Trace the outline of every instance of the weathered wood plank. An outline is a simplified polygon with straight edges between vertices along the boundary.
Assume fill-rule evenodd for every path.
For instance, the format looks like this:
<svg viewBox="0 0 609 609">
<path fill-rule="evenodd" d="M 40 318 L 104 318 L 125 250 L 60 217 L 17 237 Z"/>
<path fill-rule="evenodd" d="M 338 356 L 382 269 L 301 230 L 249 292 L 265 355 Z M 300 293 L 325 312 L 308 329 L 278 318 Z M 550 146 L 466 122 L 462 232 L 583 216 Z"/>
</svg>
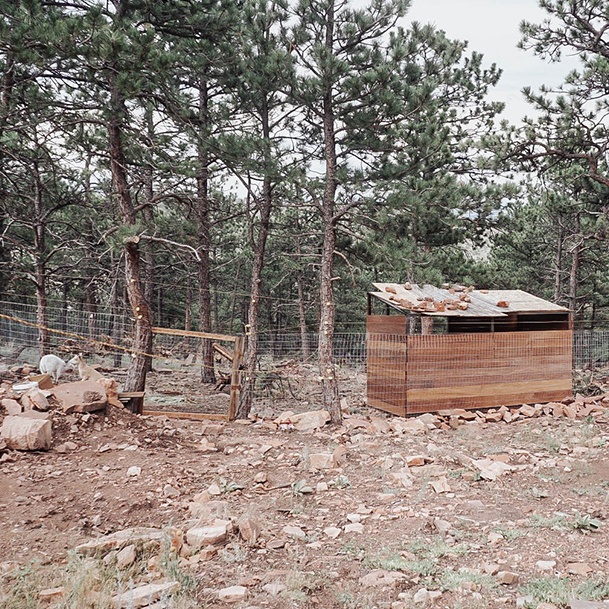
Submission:
<svg viewBox="0 0 609 609">
<path fill-rule="evenodd" d="M 153 334 L 160 334 L 180 336 L 189 337 L 193 337 L 231 342 L 235 342 L 237 337 L 228 335 L 201 332 L 167 328 L 153 327 L 152 330 Z"/>
<path fill-rule="evenodd" d="M 367 405 L 399 416 L 406 416 L 406 407 L 387 402 L 380 399 L 368 397 L 367 400 Z"/>
<path fill-rule="evenodd" d="M 157 411 L 144 409 L 142 413 L 143 415 L 156 416 L 165 416 L 169 418 L 200 420 L 214 420 L 221 421 L 228 420 L 228 416 L 224 414 L 201 413 L 191 412 L 163 411 Z"/>
<path fill-rule="evenodd" d="M 488 397 L 495 399 L 497 404 L 505 404 L 501 400 L 506 396 L 519 395 L 523 396 L 546 392 L 571 391 L 571 376 L 562 379 L 542 381 L 528 381 L 494 384 L 478 384 L 462 386 L 440 387 L 425 389 L 407 389 L 408 406 L 424 402 L 433 402 L 444 399 L 458 399 L 463 398 L 472 399 Z"/>
<path fill-rule="evenodd" d="M 367 332 L 373 334 L 386 334 L 405 335 L 407 331 L 408 321 L 407 317 L 402 315 L 369 315 L 367 318 Z"/>
</svg>

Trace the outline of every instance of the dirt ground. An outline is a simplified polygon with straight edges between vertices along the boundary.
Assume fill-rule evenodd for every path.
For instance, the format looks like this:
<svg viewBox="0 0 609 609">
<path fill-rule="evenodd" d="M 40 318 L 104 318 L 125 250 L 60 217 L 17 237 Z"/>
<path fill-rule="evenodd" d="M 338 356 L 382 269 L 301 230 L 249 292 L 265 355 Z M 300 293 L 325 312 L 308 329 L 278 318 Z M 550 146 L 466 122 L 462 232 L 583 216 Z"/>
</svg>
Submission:
<svg viewBox="0 0 609 609">
<path fill-rule="evenodd" d="M 517 420 L 489 422 L 483 412 L 471 420 L 453 418 L 453 426 L 427 418 L 417 425 L 366 407 L 363 373 L 343 372 L 346 410 L 345 425 L 303 432 L 272 422 L 284 410 L 299 412 L 319 409 L 317 390 L 306 366 L 289 369 L 290 387 L 276 383 L 259 395 L 253 420 L 222 423 L 139 416 L 112 406 L 103 414 L 53 414 L 53 447 L 47 452 L 2 451 L 0 461 L 0 608 L 41 607 L 108 607 L 112 605 L 99 575 L 79 597 L 70 570 L 79 563 L 73 549 L 81 543 L 132 527 L 155 527 L 172 538 L 172 569 L 159 567 L 163 552 L 152 550 L 124 568 L 123 586 L 177 579 L 183 591 L 151 607 L 224 607 L 221 590 L 240 585 L 233 607 L 389 608 L 579 607 L 573 599 L 609 600 L 609 463 L 607 453 L 609 414 L 601 408 L 579 419 L 549 414 L 518 415 L 518 408 L 509 409 Z M 182 408 L 204 394 L 194 380 L 161 371 L 150 375 L 150 396 L 182 398 Z M 228 537 L 198 553 L 184 542 L 186 530 L 208 523 L 211 514 L 230 524 Z M 57 587 L 61 591 L 44 601 L 39 592 Z M 258 532 L 251 537 L 238 525 L 245 521 Z"/>
</svg>

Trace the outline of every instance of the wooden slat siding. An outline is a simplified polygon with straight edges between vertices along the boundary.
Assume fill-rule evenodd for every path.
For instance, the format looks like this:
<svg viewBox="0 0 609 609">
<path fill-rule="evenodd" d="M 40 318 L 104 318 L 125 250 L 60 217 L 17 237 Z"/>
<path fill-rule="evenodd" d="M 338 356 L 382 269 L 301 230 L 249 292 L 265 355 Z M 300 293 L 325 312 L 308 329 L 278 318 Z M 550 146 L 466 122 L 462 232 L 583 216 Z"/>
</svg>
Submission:
<svg viewBox="0 0 609 609">
<path fill-rule="evenodd" d="M 512 393 L 484 396 L 438 399 L 430 401 L 410 401 L 407 408 L 407 414 L 434 412 L 438 410 L 459 408 L 466 409 L 474 409 L 504 406 L 516 406 L 526 403 L 544 403 L 562 400 L 571 394 L 572 389 L 570 381 L 563 381 L 561 386 L 557 385 L 554 390 L 541 392 L 535 391 L 537 384 L 532 382 L 519 393 Z"/>
<path fill-rule="evenodd" d="M 407 414 L 426 412 L 447 408 L 474 408 L 560 400 L 572 392 L 572 331 L 568 330 L 551 331 L 460 335 L 408 336 L 409 352 L 407 378 Z"/>
<path fill-rule="evenodd" d="M 368 404 L 388 412 L 404 416 L 406 408 L 406 390 L 407 330 L 408 320 L 406 316 L 400 315 L 368 315 L 367 320 L 367 396 Z"/>
<path fill-rule="evenodd" d="M 367 324 L 366 328 L 368 333 L 379 334 L 384 334 L 401 335 L 406 334 L 407 326 L 407 318 L 402 315 L 369 315 L 367 318 Z"/>
<path fill-rule="evenodd" d="M 368 397 L 367 401 L 367 405 L 399 416 L 406 416 L 406 410 L 405 406 L 397 406 L 394 404 L 378 399 Z"/>
</svg>

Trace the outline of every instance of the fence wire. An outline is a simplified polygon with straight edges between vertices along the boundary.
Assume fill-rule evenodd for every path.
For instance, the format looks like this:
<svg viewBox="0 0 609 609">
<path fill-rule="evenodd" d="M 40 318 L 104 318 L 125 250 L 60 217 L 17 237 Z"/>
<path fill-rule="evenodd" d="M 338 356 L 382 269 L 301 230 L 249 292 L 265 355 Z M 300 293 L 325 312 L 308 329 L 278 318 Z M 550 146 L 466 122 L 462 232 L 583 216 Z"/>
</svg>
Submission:
<svg viewBox="0 0 609 609">
<path fill-rule="evenodd" d="M 50 329 L 60 333 L 50 333 L 51 347 L 59 351 L 112 351 L 107 347 L 99 347 L 100 343 L 114 344 L 126 349 L 130 346 L 133 333 L 134 320 L 123 312 L 116 314 L 103 311 L 93 313 L 73 305 L 66 308 L 51 306 L 47 307 L 47 324 Z M 16 319 L 0 318 L 0 342 L 5 352 L 12 348 L 36 348 L 39 343 L 35 305 L 0 301 L 0 313 Z M 318 338 L 317 333 L 279 333 L 261 333 L 259 337 L 259 358 L 269 362 L 291 359 L 315 362 L 317 356 Z M 573 331 L 572 357 L 573 367 L 577 369 L 609 367 L 609 330 Z M 337 364 L 365 369 L 367 356 L 366 333 L 336 333 L 334 337 L 334 359 Z M 174 357 L 178 359 L 196 359 L 201 340 L 155 336 L 154 353 L 160 357 Z M 61 332 L 78 337 L 67 339 Z M 21 324 L 19 318 L 33 325 Z"/>
</svg>

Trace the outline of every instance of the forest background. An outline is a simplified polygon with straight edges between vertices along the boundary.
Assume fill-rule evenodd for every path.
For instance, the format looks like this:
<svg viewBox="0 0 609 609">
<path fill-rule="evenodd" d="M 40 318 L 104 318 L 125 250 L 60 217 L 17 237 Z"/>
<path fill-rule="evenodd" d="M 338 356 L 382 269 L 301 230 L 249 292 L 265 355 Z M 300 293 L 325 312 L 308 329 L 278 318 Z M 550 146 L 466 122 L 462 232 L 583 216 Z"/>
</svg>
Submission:
<svg viewBox="0 0 609 609">
<path fill-rule="evenodd" d="M 572 308 L 576 329 L 606 327 L 609 310 L 607 167 L 607 95 L 609 91 L 609 2 L 600 0 L 540 0 L 547 19 L 538 24 L 521 23 L 522 48 L 549 62 L 578 58 L 578 66 L 556 90 L 522 88 L 533 117 L 513 125 L 501 119 L 502 104 L 488 97 L 501 78 L 501 66 L 486 64 L 483 56 L 430 25 L 399 26 L 410 5 L 406 0 L 373 0 L 366 5 L 345 0 L 19 0 L 0 0 L 0 300 L 35 304 L 41 353 L 49 351 L 48 307 L 83 306 L 88 312 L 127 312 L 134 324 L 133 359 L 124 389 L 143 389 L 154 326 L 248 335 L 241 416 L 250 410 L 259 334 L 300 333 L 316 332 L 323 401 L 335 420 L 340 417 L 333 353 L 334 332 L 363 332 L 367 293 L 373 281 L 432 283 L 456 282 L 481 288 L 523 289 Z M 202 382 L 213 382 L 212 346 L 203 342 Z"/>
</svg>

